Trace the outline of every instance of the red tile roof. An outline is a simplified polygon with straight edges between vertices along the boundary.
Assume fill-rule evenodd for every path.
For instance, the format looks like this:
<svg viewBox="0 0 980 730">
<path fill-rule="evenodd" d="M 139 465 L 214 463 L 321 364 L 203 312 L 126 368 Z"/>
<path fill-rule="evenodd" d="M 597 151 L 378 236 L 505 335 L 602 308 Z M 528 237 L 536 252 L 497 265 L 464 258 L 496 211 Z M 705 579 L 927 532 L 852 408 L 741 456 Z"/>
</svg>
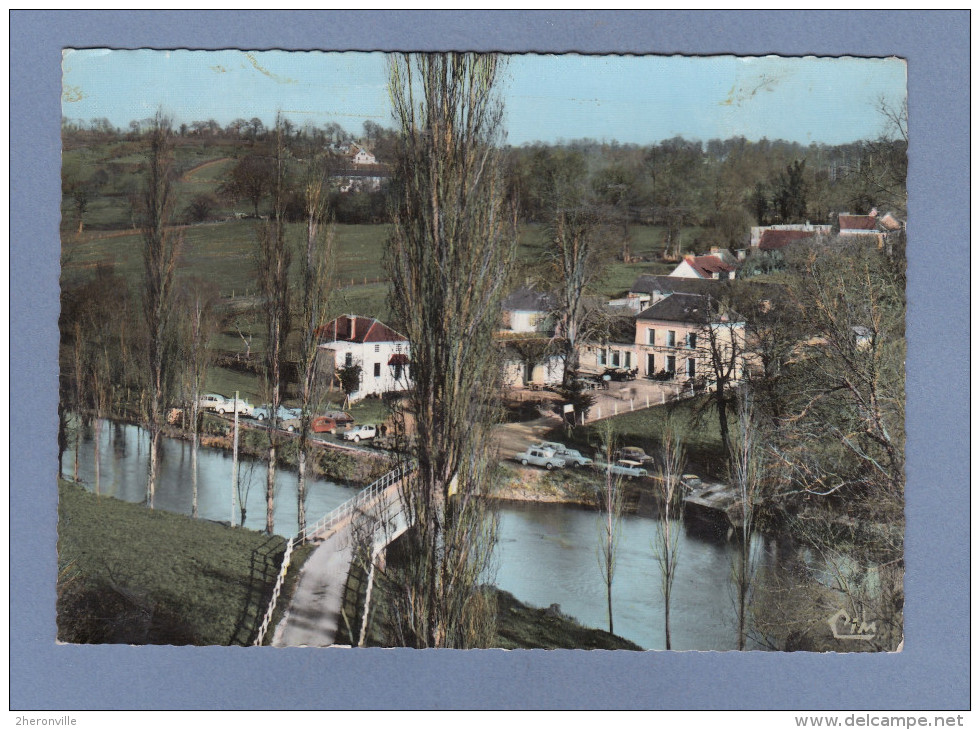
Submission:
<svg viewBox="0 0 980 730">
<path fill-rule="evenodd" d="M 731 273 L 736 268 L 726 263 L 720 257 L 713 255 L 706 255 L 704 256 L 688 256 L 684 259 L 702 278 L 713 278 L 713 273 Z"/>
<path fill-rule="evenodd" d="M 767 230 L 762 233 L 759 244 L 759 250 L 777 250 L 782 248 L 794 241 L 815 236 L 815 232 L 809 231 L 787 230 Z"/>
<path fill-rule="evenodd" d="M 866 215 L 855 215 L 839 214 L 839 226 L 840 230 L 866 230 L 873 231 L 877 228 L 876 223 L 877 217 Z"/>
<path fill-rule="evenodd" d="M 406 337 L 396 332 L 376 319 L 351 315 L 342 315 L 331 322 L 319 328 L 316 332 L 322 341 L 344 341 L 361 343 L 368 342 L 398 342 L 407 341 Z"/>
</svg>

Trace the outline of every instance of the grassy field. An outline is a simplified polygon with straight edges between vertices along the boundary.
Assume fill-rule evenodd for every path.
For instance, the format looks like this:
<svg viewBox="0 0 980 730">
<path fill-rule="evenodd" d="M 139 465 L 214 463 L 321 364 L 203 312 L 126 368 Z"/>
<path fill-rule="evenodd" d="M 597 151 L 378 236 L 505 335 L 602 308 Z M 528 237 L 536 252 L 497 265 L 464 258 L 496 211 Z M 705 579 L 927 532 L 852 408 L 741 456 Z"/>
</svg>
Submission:
<svg viewBox="0 0 980 730">
<path fill-rule="evenodd" d="M 280 565 L 286 540 L 245 529 L 230 529 L 224 526 L 95 495 L 78 486 L 63 481 L 59 483 L 59 639 L 71 643 L 138 643 L 220 645 L 251 644 L 259 620 L 265 611 Z M 294 556 L 291 570 L 298 571 L 309 551 Z"/>
</svg>

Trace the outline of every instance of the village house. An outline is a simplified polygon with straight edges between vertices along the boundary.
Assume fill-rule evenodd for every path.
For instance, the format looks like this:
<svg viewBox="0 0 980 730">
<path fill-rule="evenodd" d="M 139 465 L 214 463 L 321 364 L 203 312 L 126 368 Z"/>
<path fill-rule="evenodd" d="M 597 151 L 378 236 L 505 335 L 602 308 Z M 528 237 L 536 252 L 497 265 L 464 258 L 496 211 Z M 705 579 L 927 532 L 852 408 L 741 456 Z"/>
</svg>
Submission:
<svg viewBox="0 0 980 730">
<path fill-rule="evenodd" d="M 502 301 L 501 305 L 502 315 L 502 328 L 505 333 L 539 333 L 550 334 L 554 332 L 555 326 L 554 312 L 557 307 L 557 299 L 553 294 L 541 292 L 525 287 L 516 290 Z"/>
<path fill-rule="evenodd" d="M 750 230 L 750 248 L 762 250 L 777 250 L 794 241 L 817 236 L 828 236 L 832 234 L 832 225 L 815 225 L 807 222 L 800 224 L 784 224 L 765 226 L 753 226 Z"/>
<path fill-rule="evenodd" d="M 406 390 L 410 383 L 409 343 L 407 338 L 376 319 L 351 314 L 340 316 L 318 329 L 320 370 L 332 384 L 337 385 L 335 374 L 337 369 L 357 365 L 361 367 L 360 388 L 351 396 L 353 400 L 360 400 L 368 396 Z"/>
<path fill-rule="evenodd" d="M 628 307 L 637 313 L 660 301 L 675 292 L 697 294 L 710 294 L 717 288 L 717 280 L 711 279 L 699 279 L 647 274 L 641 274 L 634 282 L 625 299 L 611 301 L 610 305 L 620 305 Z"/>
<path fill-rule="evenodd" d="M 608 368 L 617 368 L 632 369 L 638 367 L 638 361 L 635 343 L 635 313 L 631 308 L 611 307 L 607 311 L 607 322 L 606 335 L 601 342 L 588 343 L 581 349 L 580 364 L 583 370 L 594 370 L 598 373 L 602 373 Z"/>
<path fill-rule="evenodd" d="M 735 264 L 727 262 L 718 253 L 700 256 L 685 256 L 682 262 L 670 273 L 670 277 L 676 277 L 698 279 L 704 279 L 725 280 L 733 278 L 737 268 Z"/>
<path fill-rule="evenodd" d="M 732 313 L 726 312 L 715 299 L 706 295 L 674 293 L 640 313 L 636 318 L 635 343 L 639 359 L 640 376 L 667 380 L 681 377 L 690 380 L 702 378 L 707 382 L 713 380 L 712 350 L 725 361 L 736 360 L 730 380 L 740 381 L 744 373 L 745 325 Z"/>
<path fill-rule="evenodd" d="M 352 144 L 349 148 L 347 153 L 352 163 L 357 166 L 372 165 L 378 165 L 377 160 L 375 156 L 367 150 L 358 145 Z"/>
</svg>

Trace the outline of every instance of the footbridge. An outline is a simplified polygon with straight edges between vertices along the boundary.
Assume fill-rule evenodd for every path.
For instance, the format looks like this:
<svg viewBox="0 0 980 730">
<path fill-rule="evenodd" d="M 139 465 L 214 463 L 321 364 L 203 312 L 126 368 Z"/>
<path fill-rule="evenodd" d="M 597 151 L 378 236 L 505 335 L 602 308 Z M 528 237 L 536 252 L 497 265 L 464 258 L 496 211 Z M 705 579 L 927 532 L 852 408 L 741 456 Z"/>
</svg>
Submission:
<svg viewBox="0 0 980 730">
<path fill-rule="evenodd" d="M 265 641 L 289 566 L 292 550 L 307 542 L 317 542 L 317 546 L 304 565 L 291 601 L 271 640 L 272 646 L 329 646 L 334 644 L 343 619 L 341 614 L 348 575 L 352 567 L 356 549 L 369 550 L 371 562 L 368 585 L 368 605 L 373 584 L 375 558 L 388 545 L 409 528 L 403 502 L 401 486 L 404 478 L 414 470 L 414 465 L 408 464 L 392 470 L 289 541 L 272 597 L 254 643 L 259 646 Z"/>
</svg>

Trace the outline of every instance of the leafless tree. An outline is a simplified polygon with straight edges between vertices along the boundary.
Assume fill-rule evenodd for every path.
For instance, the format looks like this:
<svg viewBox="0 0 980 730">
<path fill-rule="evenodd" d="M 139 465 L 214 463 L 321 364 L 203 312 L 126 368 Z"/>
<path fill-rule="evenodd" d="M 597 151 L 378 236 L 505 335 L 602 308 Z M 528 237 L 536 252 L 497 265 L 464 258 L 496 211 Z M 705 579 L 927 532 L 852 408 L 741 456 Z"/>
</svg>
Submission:
<svg viewBox="0 0 980 730">
<path fill-rule="evenodd" d="M 745 650 L 751 594 L 755 570 L 752 551 L 752 534 L 757 510 L 760 501 L 763 470 L 761 446 L 757 439 L 757 429 L 754 420 L 752 400 L 748 397 L 740 399 L 737 426 L 733 435 L 729 464 L 730 481 L 736 492 L 736 502 L 731 514 L 737 530 L 737 543 L 732 570 L 735 605 L 736 609 L 738 650 Z"/>
<path fill-rule="evenodd" d="M 185 372 L 186 384 L 190 399 L 191 447 L 192 515 L 195 519 L 198 515 L 198 470 L 197 466 L 199 439 L 200 413 L 200 399 L 207 373 L 214 356 L 211 341 L 217 327 L 217 318 L 215 310 L 216 294 L 212 285 L 198 277 L 185 282 L 183 290 L 184 318 Z"/>
<path fill-rule="evenodd" d="M 333 227 L 327 227 L 328 219 L 325 161 L 321 152 L 310 159 L 304 193 L 306 213 L 306 239 L 305 254 L 302 260 L 302 313 L 300 354 L 301 390 L 301 420 L 298 462 L 298 528 L 301 533 L 306 527 L 306 481 L 311 421 L 317 405 L 317 355 L 319 342 L 318 331 L 327 321 L 327 302 L 330 291 L 333 268 Z"/>
<path fill-rule="evenodd" d="M 280 422 L 279 411 L 283 398 L 283 386 L 282 367 L 290 324 L 289 269 L 291 262 L 291 251 L 286 242 L 285 210 L 287 199 L 286 181 L 287 169 L 287 151 L 279 117 L 273 135 L 269 170 L 271 174 L 272 216 L 261 228 L 259 236 L 258 273 L 263 300 L 267 339 L 265 370 L 265 388 L 270 411 L 268 427 L 268 470 L 266 494 L 266 532 L 271 535 L 274 531 L 274 511 L 277 452 L 280 440 L 279 428 Z"/>
<path fill-rule="evenodd" d="M 172 134 L 169 120 L 158 112 L 146 137 L 148 146 L 144 182 L 139 201 L 138 217 L 143 240 L 144 279 L 143 304 L 147 343 L 148 385 L 150 400 L 147 422 L 150 438 L 150 447 L 146 502 L 152 509 L 157 478 L 160 438 L 165 397 L 176 368 L 173 338 L 171 334 L 175 294 L 175 273 L 182 242 L 181 234 L 173 226 L 176 198 L 173 188 L 174 179 Z"/>
<path fill-rule="evenodd" d="M 661 576 L 661 591 L 664 601 L 664 617 L 665 649 L 671 650 L 670 614 L 672 590 L 676 574 L 680 529 L 677 523 L 681 513 L 682 506 L 681 479 L 686 458 L 684 451 L 682 436 L 672 417 L 668 416 L 661 437 L 661 446 L 662 454 L 658 464 L 658 475 L 657 486 L 660 500 L 659 527 L 654 543 L 654 549 L 660 566 Z"/>
<path fill-rule="evenodd" d="M 689 344 L 695 351 L 703 369 L 696 375 L 705 378 L 709 393 L 709 401 L 717 415 L 723 453 L 727 455 L 731 453 L 731 440 L 729 420 L 729 413 L 735 407 L 737 396 L 736 387 L 742 379 L 745 363 L 745 323 L 741 315 L 710 297 L 700 297 L 703 307 L 699 314 L 703 323 L 694 336 L 697 340 Z"/>
<path fill-rule="evenodd" d="M 493 344 L 507 265 L 514 243 L 505 239 L 499 155 L 502 107 L 495 90 L 502 62 L 494 54 L 444 53 L 396 56 L 389 64 L 389 88 L 402 140 L 396 166 L 394 223 L 386 262 L 392 281 L 392 308 L 407 333 L 412 357 L 408 412 L 415 432 L 405 454 L 417 460 L 417 469 L 403 482 L 403 495 L 414 529 L 408 534 L 410 558 L 402 576 L 396 613 L 401 617 L 403 642 L 418 647 L 461 647 L 485 645 L 491 624 L 477 616 L 487 605 L 479 588 L 491 557 L 496 523 L 484 500 L 494 473 L 491 428 L 498 415 L 498 349 Z"/>
<path fill-rule="evenodd" d="M 600 571 L 606 588 L 608 628 L 610 634 L 614 633 L 612 588 L 615 574 L 618 542 L 621 534 L 621 522 L 624 506 L 624 497 L 622 485 L 622 477 L 613 473 L 612 468 L 617 447 L 617 442 L 612 422 L 607 420 L 602 422 L 600 429 L 602 450 L 605 467 L 602 471 L 603 479 L 598 495 L 600 513 L 599 522 L 599 533 L 600 537 L 598 554 Z"/>
</svg>

